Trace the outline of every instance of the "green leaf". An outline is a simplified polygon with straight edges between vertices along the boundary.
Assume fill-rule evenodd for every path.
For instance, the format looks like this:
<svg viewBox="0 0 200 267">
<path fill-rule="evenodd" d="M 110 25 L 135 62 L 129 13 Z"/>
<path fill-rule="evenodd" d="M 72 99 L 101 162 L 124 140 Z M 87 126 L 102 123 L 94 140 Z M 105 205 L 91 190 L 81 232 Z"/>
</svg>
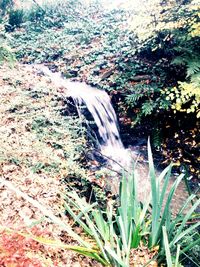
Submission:
<svg viewBox="0 0 200 267">
<path fill-rule="evenodd" d="M 164 240 L 164 245 L 166 254 L 167 266 L 167 267 L 171 267 L 173 266 L 172 263 L 172 258 L 170 250 L 169 243 L 167 235 L 166 227 L 164 225 L 162 228 Z"/>
</svg>

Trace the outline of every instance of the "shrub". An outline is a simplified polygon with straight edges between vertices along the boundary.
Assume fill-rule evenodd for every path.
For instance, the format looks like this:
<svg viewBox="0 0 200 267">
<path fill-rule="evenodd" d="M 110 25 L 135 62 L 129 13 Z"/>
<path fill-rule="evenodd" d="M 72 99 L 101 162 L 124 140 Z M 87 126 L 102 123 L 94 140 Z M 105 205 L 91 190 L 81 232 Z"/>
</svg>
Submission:
<svg viewBox="0 0 200 267">
<path fill-rule="evenodd" d="M 43 20 L 45 15 L 45 11 L 39 7 L 35 7 L 37 8 L 33 8 L 28 11 L 27 10 L 26 18 L 28 21 L 35 22 L 41 21 Z"/>
<path fill-rule="evenodd" d="M 7 24 L 6 29 L 7 31 L 11 30 L 11 31 L 15 29 L 13 28 L 20 27 L 23 22 L 24 16 L 24 11 L 21 9 L 13 10 L 13 9 L 9 12 L 9 16 L 8 25 Z"/>
</svg>

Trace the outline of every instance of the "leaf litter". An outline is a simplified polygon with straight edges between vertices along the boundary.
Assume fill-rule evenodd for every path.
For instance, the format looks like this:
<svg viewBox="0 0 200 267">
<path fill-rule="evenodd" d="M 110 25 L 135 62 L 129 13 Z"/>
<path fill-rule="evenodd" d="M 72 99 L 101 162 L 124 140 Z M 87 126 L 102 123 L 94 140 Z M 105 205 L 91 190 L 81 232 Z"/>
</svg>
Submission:
<svg viewBox="0 0 200 267">
<path fill-rule="evenodd" d="M 75 139 L 78 137 L 72 135 L 69 130 L 64 128 L 64 119 L 59 112 L 59 103 L 55 101 L 59 94 L 57 90 L 46 77 L 38 76 L 36 72 L 31 68 L 25 65 L 16 64 L 14 68 L 11 68 L 6 65 L 0 66 L 0 84 L 1 90 L 0 121 L 0 164 L 1 176 L 6 180 L 11 182 L 17 188 L 50 209 L 54 214 L 62 220 L 72 225 L 68 218 L 64 215 L 63 198 L 66 186 L 62 183 L 62 179 L 72 173 L 76 175 L 86 175 L 84 170 L 75 161 L 74 141 L 78 145 L 83 144 L 84 138 Z M 11 248 L 10 242 L 14 247 L 13 234 L 14 240 L 23 246 L 23 242 L 18 240 L 17 231 L 27 232 L 33 234 L 36 232 L 42 236 L 52 240 L 58 240 L 71 245 L 77 243 L 64 231 L 54 224 L 38 210 L 21 197 L 5 188 L 4 186 L 0 186 L 0 219 L 1 223 L 0 234 L 0 238 L 1 244 L 0 249 L 2 257 L 2 240 L 7 240 L 7 247 Z M 26 239 L 25 244 L 26 259 L 22 262 L 22 255 L 18 247 L 14 255 L 21 255 L 21 257 L 14 266 L 18 267 L 27 266 L 71 266 L 75 267 L 82 266 L 101 266 L 94 261 L 78 255 L 73 252 L 44 245 L 39 245 L 34 249 L 33 243 L 29 246 Z M 40 265 L 34 265 L 30 259 L 39 259 Z M 8 233 L 6 229 L 12 229 L 15 233 Z M 72 155 L 71 158 L 65 156 L 65 154 Z"/>
</svg>

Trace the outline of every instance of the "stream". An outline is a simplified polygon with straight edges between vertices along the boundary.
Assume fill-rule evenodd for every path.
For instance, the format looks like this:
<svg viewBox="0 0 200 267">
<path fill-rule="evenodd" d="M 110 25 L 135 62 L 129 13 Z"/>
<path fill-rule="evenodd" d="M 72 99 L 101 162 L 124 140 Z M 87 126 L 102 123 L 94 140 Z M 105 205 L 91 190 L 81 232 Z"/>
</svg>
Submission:
<svg viewBox="0 0 200 267">
<path fill-rule="evenodd" d="M 41 64 L 31 66 L 32 68 L 41 74 L 49 77 L 52 83 L 58 88 L 62 88 L 62 94 L 63 98 L 72 98 L 76 106 L 79 116 L 81 116 L 83 107 L 85 107 L 92 116 L 97 129 L 96 137 L 100 153 L 104 156 L 108 164 L 114 171 L 121 172 L 123 168 L 130 171 L 134 161 L 138 161 L 135 171 L 134 173 L 138 181 L 138 190 L 139 198 L 142 202 L 149 194 L 150 188 L 150 184 L 148 172 L 148 166 L 147 162 L 138 160 L 138 153 L 140 152 L 134 150 L 134 146 L 132 149 L 126 149 L 121 140 L 116 114 L 111 103 L 109 95 L 104 91 L 90 86 L 85 83 L 67 80 L 62 77 L 61 73 L 51 71 L 45 66 Z M 188 195 L 184 182 L 181 182 L 175 194 L 173 205 L 173 211 L 177 212 L 184 202 Z M 114 194 L 118 194 L 119 182 L 119 176 L 115 175 L 114 177 L 110 177 L 107 182 Z M 175 177 L 170 180 L 169 189 L 174 181 Z M 159 175 L 160 171 L 156 170 L 157 174 Z"/>
</svg>

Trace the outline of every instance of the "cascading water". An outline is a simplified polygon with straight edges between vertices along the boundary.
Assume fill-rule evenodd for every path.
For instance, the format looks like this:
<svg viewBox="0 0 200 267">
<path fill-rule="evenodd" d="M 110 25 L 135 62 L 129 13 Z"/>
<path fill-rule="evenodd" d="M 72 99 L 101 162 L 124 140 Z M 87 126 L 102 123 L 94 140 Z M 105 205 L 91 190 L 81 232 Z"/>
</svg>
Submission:
<svg viewBox="0 0 200 267">
<path fill-rule="evenodd" d="M 67 87 L 69 95 L 73 98 L 78 108 L 85 104 L 87 108 L 92 115 L 94 119 L 95 124 L 97 125 L 98 131 L 100 138 L 99 142 L 100 144 L 101 153 L 107 157 L 116 161 L 119 161 L 123 166 L 127 157 L 127 152 L 124 147 L 121 140 L 118 128 L 117 122 L 117 118 L 114 110 L 111 104 L 110 98 L 106 92 L 92 87 L 84 83 L 74 82 L 67 82 Z"/>
<path fill-rule="evenodd" d="M 127 151 L 124 147 L 121 140 L 117 125 L 117 120 L 115 112 L 111 104 L 108 94 L 104 91 L 91 87 L 84 83 L 68 81 L 68 80 L 62 78 L 60 73 L 53 73 L 48 68 L 43 65 L 33 65 L 40 72 L 49 77 L 56 87 L 61 87 L 63 92 L 63 97 L 72 97 L 80 113 L 81 111 L 81 106 L 85 104 L 87 108 L 92 115 L 97 126 L 100 139 L 100 152 L 107 157 L 111 159 L 109 162 L 113 170 L 118 171 L 123 167 L 130 171 L 131 171 L 131 162 L 133 158 L 137 159 L 137 154 Z M 138 188 L 139 199 L 144 200 L 149 194 L 150 186 L 150 182 L 148 174 L 148 165 L 143 163 L 141 164 L 137 164 L 137 169 L 134 169 L 134 174 L 137 179 L 139 179 L 140 186 Z M 174 199 L 173 210 L 179 210 L 182 205 L 184 200 L 188 197 L 187 194 L 184 183 L 180 184 L 176 195 L 180 197 Z M 117 195 L 118 191 L 120 177 L 115 175 L 114 177 L 110 176 L 107 181 L 113 193 Z M 173 179 L 171 179 L 169 188 L 173 183 Z M 117 161 L 120 164 L 116 164 Z"/>
<path fill-rule="evenodd" d="M 87 83 L 69 81 L 62 78 L 60 73 L 55 73 L 51 72 L 48 68 L 42 65 L 35 65 L 35 67 L 42 71 L 45 75 L 49 76 L 52 82 L 58 87 L 62 87 L 64 91 L 64 96 L 72 97 L 80 114 L 81 106 L 85 105 L 93 117 L 96 125 L 98 129 L 98 134 L 100 138 L 99 142 L 101 154 L 110 160 L 110 164 L 117 169 L 116 162 L 123 166 L 127 166 L 130 161 L 129 153 L 124 147 L 121 140 L 118 128 L 116 114 L 112 106 L 109 95 L 105 91 L 97 89 L 86 84 Z"/>
</svg>

